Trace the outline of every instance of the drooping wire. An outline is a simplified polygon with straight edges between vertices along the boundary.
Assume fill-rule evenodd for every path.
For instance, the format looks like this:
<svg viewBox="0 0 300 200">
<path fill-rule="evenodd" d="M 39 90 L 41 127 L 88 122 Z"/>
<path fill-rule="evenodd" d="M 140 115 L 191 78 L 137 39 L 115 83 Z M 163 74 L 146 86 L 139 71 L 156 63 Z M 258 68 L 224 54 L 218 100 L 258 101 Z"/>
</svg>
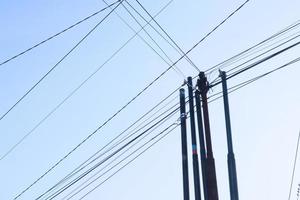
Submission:
<svg viewBox="0 0 300 200">
<path fill-rule="evenodd" d="M 59 32 L 49 37 L 38 43 L 23 51 L 13 56 L 6 60 L 1 62 L 0 65 L 1 66 L 23 55 L 49 41 L 64 33 L 77 26 L 93 17 L 94 17 L 121 1 L 119 0 L 115 1 L 115 2 L 108 5 L 106 6 L 108 7 L 103 8 L 96 12 L 75 23 Z"/>
<path fill-rule="evenodd" d="M 59 61 L 45 74 L 28 90 L 25 93 L 22 97 L 18 99 L 16 103 L 8 109 L 5 113 L 1 115 L 0 120 L 0 121 L 10 112 L 26 97 L 45 79 L 56 67 L 66 59 L 77 47 L 92 33 L 108 18 L 113 11 L 111 11 L 102 19 L 78 42 L 77 42 L 75 46 L 70 49 Z M 121 4 L 123 0 L 121 0 L 114 8 L 114 10 Z"/>
<path fill-rule="evenodd" d="M 94 71 L 82 82 L 73 90 L 57 105 L 44 117 L 29 131 L 20 139 L 19 139 L 17 143 L 12 146 L 7 152 L 0 157 L 0 161 L 4 159 L 6 157 L 12 152 L 28 137 L 41 125 L 54 113 L 68 100 L 83 86 L 93 77 L 110 61 L 125 47 L 135 38 L 137 34 L 134 34 L 119 48 L 107 59 L 106 59 L 102 65 L 101 65 Z M 155 17 L 157 16 L 167 8 L 173 0 L 171 0 L 155 15 Z M 152 21 L 150 20 L 143 26 L 145 27 Z M 139 33 L 142 29 L 141 29 L 137 32 Z"/>
</svg>

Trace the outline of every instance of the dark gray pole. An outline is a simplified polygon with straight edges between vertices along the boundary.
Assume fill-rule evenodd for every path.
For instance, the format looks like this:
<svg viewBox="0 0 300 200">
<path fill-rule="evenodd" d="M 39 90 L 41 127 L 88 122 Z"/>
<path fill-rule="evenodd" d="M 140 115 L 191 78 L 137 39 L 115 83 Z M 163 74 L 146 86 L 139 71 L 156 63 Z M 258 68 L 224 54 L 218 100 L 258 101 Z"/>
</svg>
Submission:
<svg viewBox="0 0 300 200">
<path fill-rule="evenodd" d="M 195 123 L 194 106 L 193 87 L 192 77 L 188 77 L 187 81 L 189 98 L 189 102 L 190 120 L 191 131 L 192 147 L 192 152 L 193 166 L 194 184 L 195 200 L 201 200 L 201 189 L 200 182 L 199 167 L 198 152 L 197 147 L 196 132 Z"/>
<path fill-rule="evenodd" d="M 201 105 L 200 94 L 199 90 L 196 90 L 195 93 L 196 104 L 197 114 L 197 120 L 199 137 L 200 145 L 200 154 L 201 162 L 202 176 L 204 199 L 207 200 L 208 200 L 207 191 L 207 181 L 206 177 L 207 177 L 206 173 L 207 173 L 205 165 L 206 161 L 206 150 L 205 143 L 203 126 L 202 113 Z"/>
<path fill-rule="evenodd" d="M 188 165 L 188 161 L 187 146 L 187 142 L 186 123 L 186 117 L 185 98 L 185 91 L 182 87 L 182 89 L 180 89 L 180 110 L 181 128 L 181 136 L 182 154 L 182 162 L 183 180 L 183 190 L 184 200 L 189 200 L 189 184 Z"/>
<path fill-rule="evenodd" d="M 204 72 L 200 72 L 199 77 L 200 78 L 199 83 L 199 88 L 201 95 L 202 99 L 203 113 L 204 124 L 205 132 L 206 148 L 207 152 L 206 165 L 207 178 L 206 176 L 207 182 L 207 191 L 208 199 L 211 200 L 218 200 L 218 192 L 216 174 L 215 164 L 213 154 L 211 138 L 210 127 L 209 118 L 208 105 L 207 98 L 207 94 L 209 87 L 206 76 L 205 76 Z"/>
<path fill-rule="evenodd" d="M 232 138 L 231 126 L 229 108 L 228 94 L 226 76 L 226 72 L 222 71 L 220 71 L 220 76 L 222 80 L 223 96 L 224 104 L 224 108 L 226 127 L 227 139 L 228 149 L 228 153 L 227 157 L 228 167 L 229 180 L 230 192 L 231 200 L 238 200 L 239 198 L 238 193 L 238 189 L 237 176 L 235 158 L 233 149 Z"/>
</svg>

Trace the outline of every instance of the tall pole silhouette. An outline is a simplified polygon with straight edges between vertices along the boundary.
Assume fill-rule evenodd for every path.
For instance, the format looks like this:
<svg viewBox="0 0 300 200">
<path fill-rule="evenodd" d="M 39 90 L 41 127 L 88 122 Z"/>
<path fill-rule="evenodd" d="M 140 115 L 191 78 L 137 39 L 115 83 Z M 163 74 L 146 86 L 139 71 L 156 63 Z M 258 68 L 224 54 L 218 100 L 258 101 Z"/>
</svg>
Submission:
<svg viewBox="0 0 300 200">
<path fill-rule="evenodd" d="M 201 195 L 200 176 L 198 154 L 197 145 L 196 134 L 195 121 L 194 106 L 193 87 L 192 77 L 188 77 L 187 80 L 188 89 L 189 101 L 190 121 L 191 134 L 192 146 L 192 152 L 193 166 L 194 184 L 195 200 L 201 200 Z"/>
<path fill-rule="evenodd" d="M 199 77 L 199 83 L 198 87 L 202 98 L 203 114 L 205 132 L 206 148 L 207 152 L 206 163 L 206 170 L 207 178 L 206 176 L 207 182 L 207 190 L 208 200 L 218 200 L 218 192 L 216 174 L 215 164 L 213 154 L 211 138 L 209 115 L 207 98 L 207 94 L 209 87 L 209 85 L 206 77 L 204 72 L 200 72 Z"/>
</svg>

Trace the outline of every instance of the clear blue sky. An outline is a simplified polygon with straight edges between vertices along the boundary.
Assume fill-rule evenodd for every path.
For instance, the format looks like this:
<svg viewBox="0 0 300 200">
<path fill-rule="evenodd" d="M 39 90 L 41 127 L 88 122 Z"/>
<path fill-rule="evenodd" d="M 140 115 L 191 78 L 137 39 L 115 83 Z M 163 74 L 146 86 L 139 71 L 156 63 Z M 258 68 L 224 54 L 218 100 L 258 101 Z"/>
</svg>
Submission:
<svg viewBox="0 0 300 200">
<path fill-rule="evenodd" d="M 0 161 L 0 199 L 11 199 L 43 173 L 168 67 L 143 41 L 136 37 L 56 112 L 39 127 L 7 157 Z M 282 200 L 288 197 L 296 141 L 300 126 L 299 63 L 254 83 L 230 95 L 230 103 L 232 126 L 239 184 L 240 200 Z M 4 153 L 38 123 L 41 119 L 99 66 L 117 49 L 134 34 L 114 13 L 77 49 L 46 78 L 43 82 L 0 122 L 0 156 Z M 142 200 L 182 199 L 180 133 L 179 128 L 85 199 L 127 200 L 144 199 Z M 101 0 L 72 1 L 68 0 L 36 1 L 31 0 L 21 1 L 1 0 L 0 5 L 0 45 L 1 49 L 0 62 L 42 40 L 105 6 Z M 189 56 L 202 71 L 246 49 L 300 19 L 299 0 L 275 1 L 257 1 L 251 0 L 245 7 L 192 52 Z M 94 26 L 107 12 L 96 17 L 42 46 L 0 67 L 0 114 L 6 112 L 15 101 L 21 96 Z M 183 77 L 171 70 L 152 87 L 59 166 L 19 199 L 33 199 L 100 148 L 184 81 Z M 174 0 L 156 19 L 182 48 L 185 52 L 243 2 L 239 0 L 223 1 Z M 220 200 L 229 200 L 226 153 L 227 149 L 222 100 L 210 104 L 210 114 L 213 144 L 217 169 Z M 286 53 L 235 79 L 229 81 L 227 85 L 231 86 L 281 65 L 299 56 L 300 47 L 296 47 Z M 156 1 L 140 0 L 153 15 L 167 4 L 168 0 Z M 148 28 L 151 34 L 174 61 L 179 58 L 178 54 Z M 184 60 L 177 65 L 186 76 L 196 76 L 198 72 Z M 117 10 L 135 29 L 140 28 L 120 6 Z M 296 186 L 300 181 L 300 170 L 297 170 L 291 198 L 296 200 Z M 214 79 L 219 74 L 215 73 L 208 80 Z M 134 0 L 127 0 L 137 7 Z M 150 41 L 143 32 L 143 37 Z M 212 93 L 221 89 L 217 88 Z"/>
</svg>

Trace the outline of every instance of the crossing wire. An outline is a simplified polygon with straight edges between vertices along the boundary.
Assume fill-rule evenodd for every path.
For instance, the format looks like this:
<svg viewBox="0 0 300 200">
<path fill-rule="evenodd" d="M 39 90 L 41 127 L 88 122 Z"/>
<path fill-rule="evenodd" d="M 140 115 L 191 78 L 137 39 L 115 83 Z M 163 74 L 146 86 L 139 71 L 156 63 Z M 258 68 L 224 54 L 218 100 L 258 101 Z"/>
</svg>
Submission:
<svg viewBox="0 0 300 200">
<path fill-rule="evenodd" d="M 252 83 L 258 80 L 275 72 L 287 67 L 300 61 L 300 57 L 297 58 L 281 66 L 267 72 L 261 75 L 257 76 L 253 78 L 238 84 L 228 89 L 230 90 L 229 93 L 231 93 Z M 222 95 L 209 101 L 210 102 L 211 102 L 215 101 L 223 96 L 224 95 Z M 215 94 L 210 96 L 209 98 L 211 98 L 220 94 L 223 94 L 221 93 L 223 92 L 219 92 Z M 227 77 L 227 81 L 228 79 L 230 77 Z"/>
<path fill-rule="evenodd" d="M 167 120 L 175 114 L 179 108 L 180 107 L 178 107 L 174 109 L 161 119 L 160 120 L 156 122 L 144 131 L 136 136 L 128 142 L 119 148 L 99 162 L 85 172 L 75 179 L 66 185 L 54 194 L 52 195 L 48 198 L 46 199 L 52 199 L 54 198 L 76 183 L 90 173 L 107 161 L 114 156 L 120 152 L 128 146 L 140 138 L 145 135 L 147 136 L 148 131 L 149 132 L 151 133 L 151 129 L 152 130 L 158 126 L 161 125 Z"/>
<path fill-rule="evenodd" d="M 93 77 L 110 61 L 124 48 L 129 44 L 129 42 L 133 40 L 136 36 L 142 29 L 140 29 L 137 33 L 133 35 L 119 48 L 107 59 L 106 59 L 102 65 L 101 65 L 94 71 L 82 82 L 73 90 L 58 104 L 45 116 L 29 131 L 15 144 L 3 155 L 0 157 L 0 161 L 4 159 L 6 157 L 12 152 L 27 138 L 41 125 L 54 113 L 68 100 Z M 169 6 L 171 2 L 175 1 L 174 0 L 170 0 L 155 16 L 156 17 L 157 16 Z M 150 20 L 143 26 L 145 27 L 152 21 Z"/>
<path fill-rule="evenodd" d="M 297 58 L 291 61 L 286 64 L 272 70 L 268 72 L 254 78 L 241 83 L 234 86 L 228 89 L 230 90 L 229 93 L 231 93 L 255 81 L 260 79 L 261 78 L 270 74 L 286 67 L 299 61 L 300 60 L 300 56 L 299 58 Z M 208 102 L 210 103 L 222 97 L 222 94 L 220 97 L 216 98 L 211 101 Z M 210 96 L 209 98 L 210 98 L 217 95 L 221 93 L 221 92 Z"/>
<path fill-rule="evenodd" d="M 240 6 L 236 9 L 222 21 L 209 32 L 193 46 L 183 55 L 164 71 L 151 82 L 135 96 L 116 112 L 103 123 L 95 130 L 90 134 L 76 146 L 64 156 L 56 163 L 42 175 L 31 184 L 13 199 L 17 199 L 39 181 L 55 168 L 64 160 L 68 157 L 75 151 L 83 144 L 88 140 L 103 127 L 127 107 L 143 93 L 156 82 L 162 77 L 175 65 L 180 61 L 193 50 L 201 43 L 205 40 L 222 25 L 227 21 L 236 13 L 248 2 L 251 0 L 247 0 Z M 117 5 L 118 7 L 122 1 Z M 112 13 L 113 11 L 109 12 Z"/>
<path fill-rule="evenodd" d="M 231 73 L 233 74 L 228 75 L 227 80 L 232 78 L 244 72 L 249 70 L 258 65 L 270 59 L 283 53 L 288 50 L 289 50 L 294 47 L 295 47 L 300 44 L 300 41 L 299 41 L 283 49 L 268 56 L 259 60 L 254 63 L 239 70 L 236 72 Z M 220 81 L 210 85 L 210 88 L 212 88 L 220 84 L 222 82 Z"/>
<path fill-rule="evenodd" d="M 215 65 L 206 70 L 205 71 L 205 72 L 210 73 L 217 70 L 218 69 L 220 69 L 220 67 L 232 62 L 236 60 L 243 55 L 248 54 L 252 51 L 267 43 L 272 41 L 283 34 L 286 34 L 296 28 L 299 27 L 300 23 L 300 19 L 293 24 L 274 34 L 260 42 L 241 52 Z"/>
<path fill-rule="evenodd" d="M 154 119 L 149 122 L 145 125 L 142 124 L 149 120 L 150 119 L 156 114 L 162 110 L 163 109 L 160 109 L 144 121 L 138 126 L 126 135 L 123 137 L 109 148 L 103 152 L 102 152 L 102 151 L 111 144 L 119 138 L 127 131 L 136 124 L 142 119 L 159 105 L 170 96 L 169 94 L 167 98 L 166 98 L 150 110 L 140 118 L 123 131 L 119 134 L 103 147 L 91 156 L 85 161 L 77 167 L 60 181 L 41 195 L 38 199 L 51 191 L 63 183 L 67 180 L 71 178 L 76 174 L 81 171 L 95 161 L 107 153 L 132 136 L 148 126 L 148 125 L 168 112 L 172 109 L 176 107 L 178 104 L 176 104 L 172 106 Z M 96 155 L 100 153 L 101 151 L 102 153 L 99 155 L 95 158 L 94 158 Z M 171 102 L 168 102 L 168 104 L 164 106 L 166 106 Z M 178 91 L 178 88 L 177 90 L 174 91 Z M 90 162 L 87 164 L 85 163 Z M 140 126 L 143 125 L 142 127 Z"/>
<path fill-rule="evenodd" d="M 27 53 L 32 50 L 53 39 L 62 34 L 68 31 L 86 21 L 93 17 L 94 17 L 101 13 L 107 9 L 113 6 L 119 2 L 121 1 L 119 0 L 117 0 L 117 1 L 108 5 L 106 6 L 108 7 L 103 8 L 96 12 L 75 23 L 59 32 L 49 37 L 38 43 L 23 51 L 13 56 L 6 60 L 1 62 L 0 65 L 1 66 L 17 58 L 22 55 Z"/>
<path fill-rule="evenodd" d="M 175 50 L 181 55 L 185 54 L 184 53 L 184 52 L 180 47 L 170 36 L 162 27 L 153 17 L 143 6 L 143 5 L 138 2 L 139 4 L 142 8 L 147 14 L 163 32 L 171 41 L 171 42 L 164 37 L 151 23 L 150 26 L 159 36 L 160 36 Z M 139 13 L 136 8 L 133 7 L 129 2 L 125 0 L 124 2 L 125 2 L 129 5 L 132 10 L 136 13 L 145 21 L 147 21 L 144 16 Z M 186 55 L 185 58 L 198 72 L 200 71 L 199 69 L 193 61 Z M 124 3 L 122 5 L 124 6 Z"/>
<path fill-rule="evenodd" d="M 143 154 L 152 147 L 158 142 L 174 130 L 180 125 L 176 125 L 178 126 L 173 127 L 170 131 L 165 134 L 159 139 L 153 143 L 148 147 L 137 155 L 124 165 L 108 177 L 104 180 L 91 190 L 90 191 L 80 198 L 80 200 L 84 198 L 91 193 L 96 189 L 99 187 L 115 175 L 131 163 Z M 165 131 L 168 129 L 163 130 Z"/>
<path fill-rule="evenodd" d="M 154 39 L 143 26 L 129 10 L 122 4 L 123 7 L 140 27 L 154 43 L 164 55 L 172 64 L 173 62 L 167 54 L 162 48 Z M 157 54 L 166 64 L 170 66 L 171 64 L 158 52 L 139 34 L 137 34 L 140 39 Z M 132 31 L 136 33 L 135 29 L 131 26 L 115 11 L 116 15 L 120 18 L 122 22 L 126 24 Z M 174 71 L 184 78 L 185 78 L 185 76 L 181 70 L 175 65 L 173 69 Z M 105 0 L 102 0 L 103 2 L 107 4 Z M 151 26 L 151 23 L 148 24 Z M 146 19 L 146 23 L 148 22 Z M 151 19 L 152 21 L 154 20 L 152 19 Z"/>
<path fill-rule="evenodd" d="M 257 55 L 254 57 L 234 67 L 226 71 L 229 72 L 230 72 L 245 65 L 246 64 L 264 55 L 282 46 L 298 38 L 299 38 L 300 34 L 296 33 L 299 35 L 295 35 L 297 36 L 291 35 L 294 36 L 294 37 L 291 38 L 287 37 L 282 40 L 289 39 L 285 41 L 284 41 L 276 46 L 271 48 L 272 49 L 269 49 L 258 55 Z M 211 84 L 212 84 L 221 78 L 219 77 L 216 78 L 216 79 L 211 82 Z M 219 71 L 220 70 L 224 67 L 219 67 Z"/>
<path fill-rule="evenodd" d="M 244 87 L 249 84 L 275 72 L 288 66 L 290 66 L 290 65 L 300 61 L 300 57 L 297 58 L 283 65 L 265 73 L 256 77 L 252 79 L 239 84 L 230 88 L 231 91 L 228 92 L 231 93 L 240 89 L 243 87 Z M 109 179 L 114 175 L 120 171 L 118 170 L 111 176 L 110 176 L 95 187 L 87 193 L 82 197 L 79 199 L 82 199 L 99 187 L 105 182 Z M 293 169 L 295 170 L 297 156 L 299 144 L 300 136 L 300 131 L 299 133 L 296 150 L 296 156 Z M 208 102 L 210 103 L 214 101 L 215 101 L 223 96 L 224 95 L 220 95 L 222 96 Z M 125 167 L 123 167 L 119 169 L 123 169 Z M 294 175 L 294 170 L 293 173 Z M 232 88 L 233 90 L 231 90 Z"/>
<path fill-rule="evenodd" d="M 28 95 L 47 77 L 54 69 L 72 53 L 87 37 L 96 30 L 99 25 L 108 18 L 108 16 L 114 11 L 111 11 L 101 20 L 77 43 L 76 44 L 72 49 L 68 51 L 68 53 L 63 56 L 56 64 L 33 85 L 22 97 L 18 99 L 16 103 L 8 109 L 5 113 L 1 115 L 0 120 L 0 121 L 11 111 Z M 115 10 L 121 4 L 123 0 L 121 0 L 114 8 L 113 10 Z"/>
</svg>

